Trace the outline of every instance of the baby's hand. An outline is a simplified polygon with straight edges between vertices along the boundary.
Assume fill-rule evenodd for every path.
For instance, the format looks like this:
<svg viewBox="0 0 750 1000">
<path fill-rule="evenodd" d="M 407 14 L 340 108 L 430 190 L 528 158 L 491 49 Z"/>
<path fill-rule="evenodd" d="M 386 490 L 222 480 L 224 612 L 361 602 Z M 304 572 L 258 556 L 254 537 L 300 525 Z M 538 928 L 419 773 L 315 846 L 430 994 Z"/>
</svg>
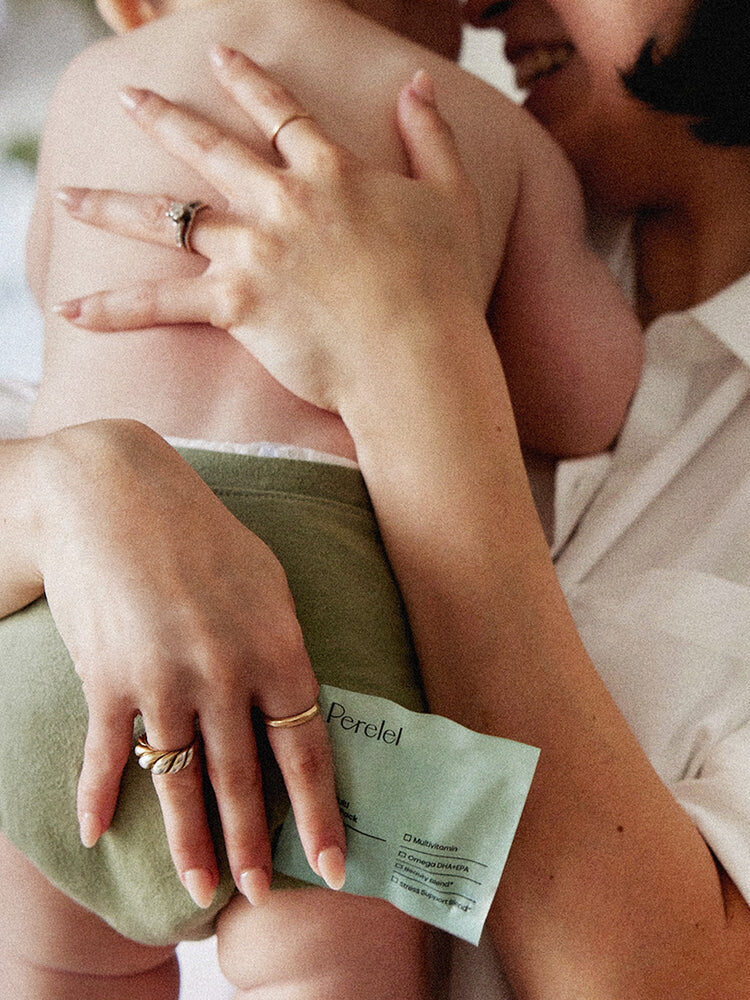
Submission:
<svg viewBox="0 0 750 1000">
<path fill-rule="evenodd" d="M 267 897 L 271 875 L 271 856 L 251 714 L 252 705 L 271 718 L 295 716 L 314 705 L 319 689 L 307 656 L 284 571 L 268 547 L 238 521 L 173 449 L 147 427 L 131 421 L 99 421 L 56 432 L 43 441 L 39 470 L 43 485 L 37 560 L 51 611 L 80 676 L 89 710 L 89 727 L 78 793 L 78 813 L 83 844 L 91 847 L 112 822 L 123 769 L 132 751 L 133 718 L 141 713 L 151 747 L 170 750 L 191 745 L 199 721 L 201 737 L 192 763 L 176 773 L 154 774 L 172 856 L 179 876 L 197 904 L 208 907 L 218 883 L 218 869 L 205 811 L 199 754 L 203 755 L 218 803 L 230 866 L 237 886 L 256 906 Z M 345 838 L 334 789 L 332 759 L 323 720 L 318 714 L 295 728 L 268 728 L 269 739 L 285 780 L 311 867 L 336 889 L 343 883 Z"/>
</svg>

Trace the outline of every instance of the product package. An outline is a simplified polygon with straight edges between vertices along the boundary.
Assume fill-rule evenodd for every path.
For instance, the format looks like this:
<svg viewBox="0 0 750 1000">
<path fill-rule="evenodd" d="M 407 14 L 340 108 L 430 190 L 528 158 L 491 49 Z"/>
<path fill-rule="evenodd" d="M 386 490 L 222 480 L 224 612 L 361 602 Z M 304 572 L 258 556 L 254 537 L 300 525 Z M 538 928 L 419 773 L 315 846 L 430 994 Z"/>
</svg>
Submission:
<svg viewBox="0 0 750 1000">
<path fill-rule="evenodd" d="M 319 701 L 332 744 L 339 803 L 347 834 L 347 873 L 344 891 L 388 900 L 404 912 L 477 945 L 505 864 L 539 758 L 538 749 L 515 741 L 479 734 L 441 716 L 411 712 L 390 700 L 327 686 L 322 686 Z M 281 872 L 320 886 L 325 885 L 308 866 L 290 809 L 274 853 L 274 867 Z"/>
</svg>

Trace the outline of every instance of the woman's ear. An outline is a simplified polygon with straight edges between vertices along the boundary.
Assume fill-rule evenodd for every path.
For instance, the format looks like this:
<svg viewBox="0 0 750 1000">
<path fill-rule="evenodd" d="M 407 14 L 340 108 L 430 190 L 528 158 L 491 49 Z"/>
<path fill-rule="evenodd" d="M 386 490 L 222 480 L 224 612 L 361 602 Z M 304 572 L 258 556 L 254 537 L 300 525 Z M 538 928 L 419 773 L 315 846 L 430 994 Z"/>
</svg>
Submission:
<svg viewBox="0 0 750 1000">
<path fill-rule="evenodd" d="M 158 15 L 155 5 L 147 0 L 96 0 L 98 11 L 105 22 L 116 34 L 123 34 L 156 19 Z"/>
</svg>

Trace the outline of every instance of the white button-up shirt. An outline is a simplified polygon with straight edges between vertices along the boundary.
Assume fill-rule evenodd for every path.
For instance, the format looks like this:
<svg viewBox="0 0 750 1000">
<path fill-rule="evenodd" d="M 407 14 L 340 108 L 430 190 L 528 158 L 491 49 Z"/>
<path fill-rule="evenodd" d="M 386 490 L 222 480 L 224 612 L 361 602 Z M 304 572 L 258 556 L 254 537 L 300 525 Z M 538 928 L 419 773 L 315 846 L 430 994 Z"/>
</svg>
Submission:
<svg viewBox="0 0 750 1000">
<path fill-rule="evenodd" d="M 749 274 L 707 302 L 686 312 L 659 317 L 645 332 L 646 354 L 642 378 L 616 447 L 608 454 L 557 463 L 552 550 L 561 584 L 583 642 L 602 679 L 662 780 L 681 804 L 746 899 L 750 900 L 750 278 Z M 451 1000 L 509 997 L 494 956 L 457 944 Z"/>
<path fill-rule="evenodd" d="M 615 450 L 594 460 L 602 482 L 598 485 L 589 460 L 560 464 L 555 504 L 557 573 L 592 661 L 659 775 L 689 814 L 744 896 L 750 900 L 750 274 L 700 307 L 656 320 L 646 332 L 646 357 L 642 380 Z M 584 483 L 579 492 L 563 484 Z"/>
</svg>

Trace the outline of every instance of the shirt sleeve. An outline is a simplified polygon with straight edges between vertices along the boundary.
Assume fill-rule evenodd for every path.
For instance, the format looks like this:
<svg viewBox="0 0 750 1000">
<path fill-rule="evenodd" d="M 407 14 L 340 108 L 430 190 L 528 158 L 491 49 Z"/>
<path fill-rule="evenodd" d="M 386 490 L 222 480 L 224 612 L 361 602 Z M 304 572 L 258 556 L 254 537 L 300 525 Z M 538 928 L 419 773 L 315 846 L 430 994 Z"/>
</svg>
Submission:
<svg viewBox="0 0 750 1000">
<path fill-rule="evenodd" d="M 717 858 L 746 900 L 750 903 L 750 722 L 712 746 L 695 777 L 686 778 L 672 785 L 671 789 L 677 800 L 691 818 Z"/>
<path fill-rule="evenodd" d="M 676 569 L 648 571 L 620 578 L 616 583 L 580 585 L 566 597 L 585 647 L 609 691 L 662 781 L 683 807 L 746 900 L 750 901 L 750 626 L 750 587 L 706 573 Z"/>
</svg>

